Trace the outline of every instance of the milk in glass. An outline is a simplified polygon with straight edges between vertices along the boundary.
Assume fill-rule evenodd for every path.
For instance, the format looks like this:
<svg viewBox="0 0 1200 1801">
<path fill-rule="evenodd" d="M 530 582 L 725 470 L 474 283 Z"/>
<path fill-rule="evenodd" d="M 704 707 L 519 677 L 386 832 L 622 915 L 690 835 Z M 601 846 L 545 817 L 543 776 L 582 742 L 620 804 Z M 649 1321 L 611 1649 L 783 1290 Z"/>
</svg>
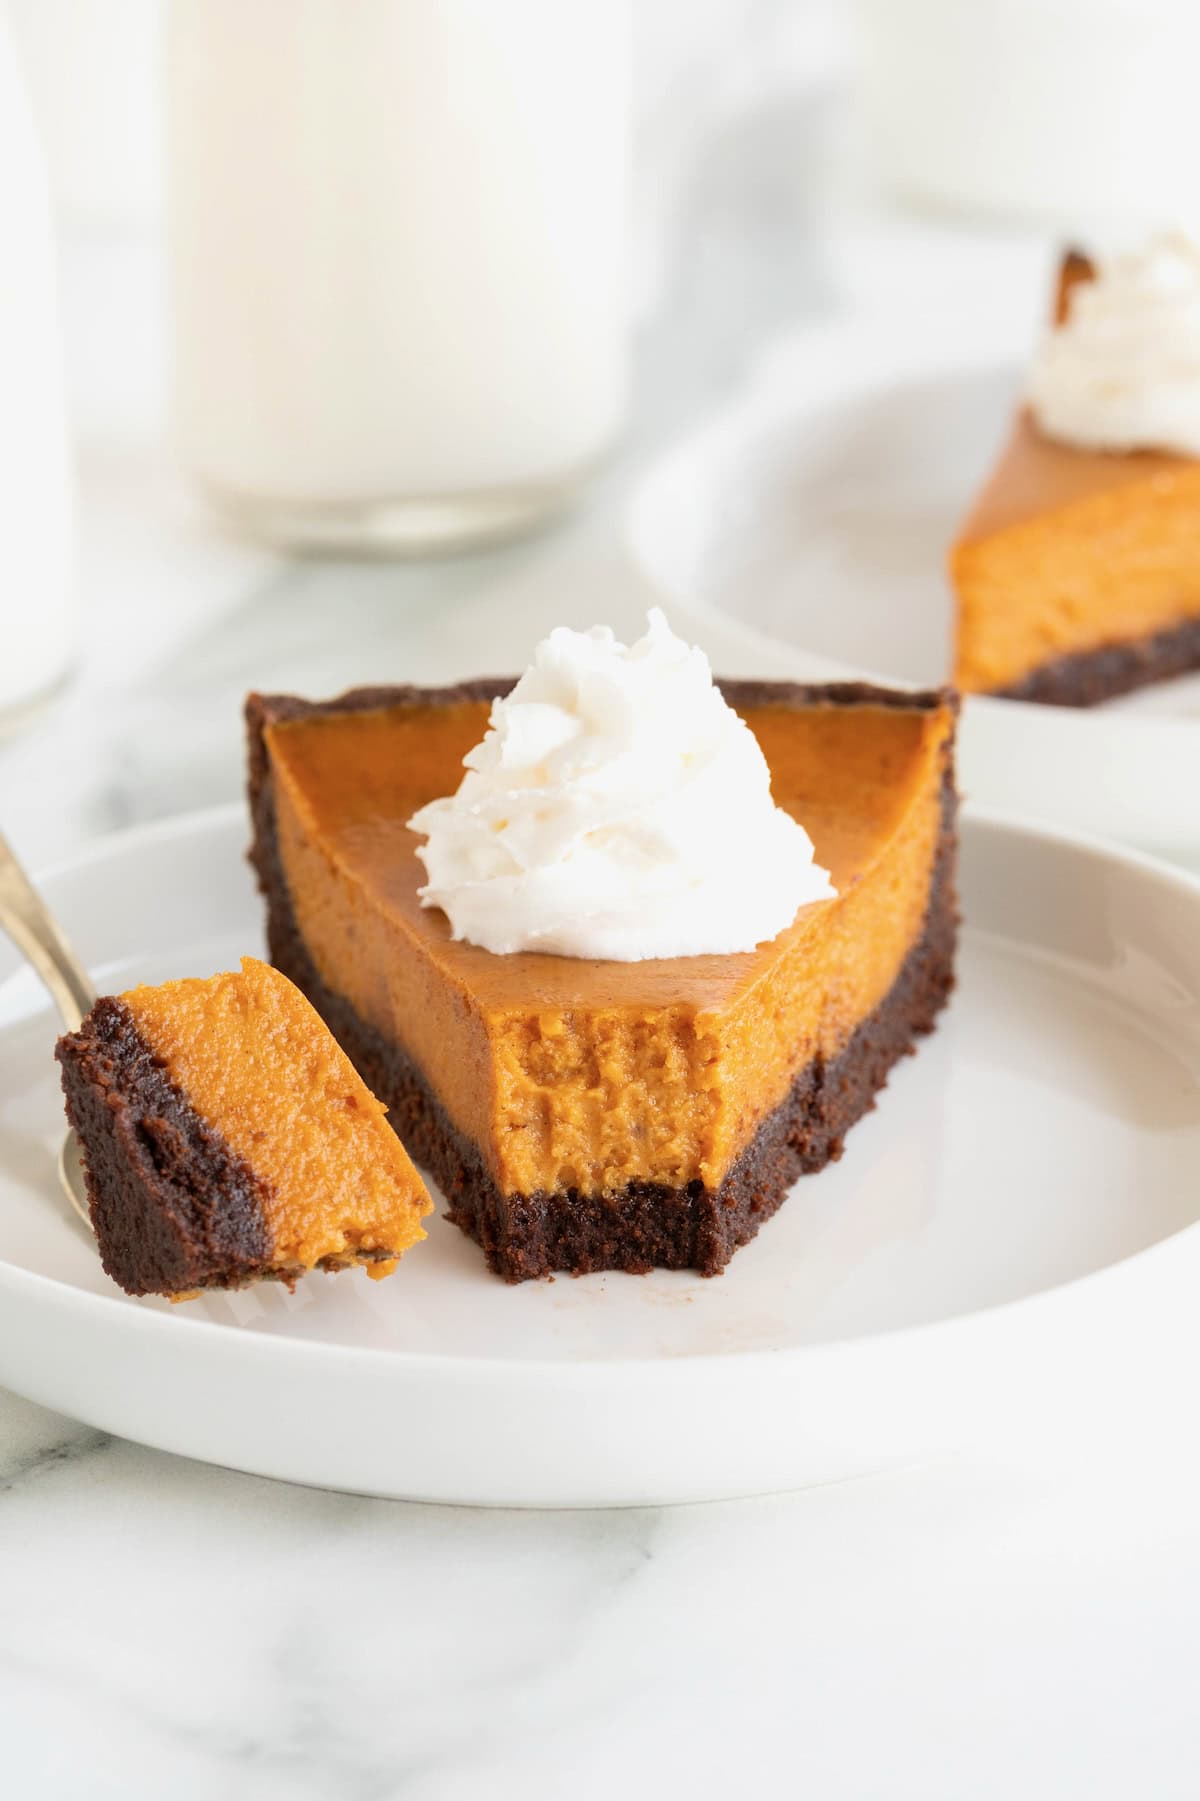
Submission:
<svg viewBox="0 0 1200 1801">
<path fill-rule="evenodd" d="M 628 15 L 622 0 L 175 0 L 170 41 L 170 224 L 176 423 L 183 457 L 219 504 L 252 529 L 288 543 L 406 550 L 506 532 L 562 504 L 615 438 L 625 406 L 624 253 L 628 118 Z"/>
<path fill-rule="evenodd" d="M 54 244 L 47 177 L 4 9 L 0 5 L 0 225 L 5 245 L 0 277 L 0 494 L 2 498 L 4 578 L 0 596 L 0 726 L 51 691 L 65 671 L 72 643 L 74 564 L 72 487 L 67 435 Z"/>
</svg>

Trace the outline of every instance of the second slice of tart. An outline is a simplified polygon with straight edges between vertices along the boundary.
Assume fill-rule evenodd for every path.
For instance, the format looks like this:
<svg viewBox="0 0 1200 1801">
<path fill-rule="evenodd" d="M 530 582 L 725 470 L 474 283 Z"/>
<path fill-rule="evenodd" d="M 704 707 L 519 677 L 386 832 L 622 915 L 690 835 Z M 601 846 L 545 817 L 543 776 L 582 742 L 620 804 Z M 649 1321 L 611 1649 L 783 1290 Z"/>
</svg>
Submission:
<svg viewBox="0 0 1200 1801">
<path fill-rule="evenodd" d="M 932 1027 L 952 985 L 956 927 L 953 747 L 956 702 L 948 692 L 909 694 L 863 687 L 722 682 L 722 692 L 755 732 L 770 767 L 775 801 L 804 824 L 838 897 L 803 908 L 779 937 L 749 953 L 621 963 L 534 953 L 498 955 L 452 938 L 447 920 L 418 899 L 424 876 L 408 821 L 420 807 L 457 787 L 464 754 L 483 737 L 492 700 L 512 685 L 501 680 L 441 689 L 389 688 L 357 691 L 326 703 L 253 695 L 248 703 L 253 859 L 266 900 L 271 958 L 309 995 L 447 1197 L 450 1217 L 480 1243 L 493 1270 L 511 1281 L 563 1271 L 673 1267 L 717 1273 L 779 1205 L 794 1179 L 840 1155 L 845 1132 L 869 1107 L 895 1061 Z"/>
<path fill-rule="evenodd" d="M 950 572 L 957 603 L 955 682 L 961 690 L 1069 706 L 1087 706 L 1200 666 L 1200 458 L 1159 450 L 1109 451 L 1059 441 L 1040 429 L 1028 404 L 1022 405 L 991 473 L 971 508 L 950 554 Z M 1056 324 L 1063 326 L 1073 296 L 1095 278 L 1089 260 L 1074 252 L 1061 263 L 1055 309 Z"/>
</svg>

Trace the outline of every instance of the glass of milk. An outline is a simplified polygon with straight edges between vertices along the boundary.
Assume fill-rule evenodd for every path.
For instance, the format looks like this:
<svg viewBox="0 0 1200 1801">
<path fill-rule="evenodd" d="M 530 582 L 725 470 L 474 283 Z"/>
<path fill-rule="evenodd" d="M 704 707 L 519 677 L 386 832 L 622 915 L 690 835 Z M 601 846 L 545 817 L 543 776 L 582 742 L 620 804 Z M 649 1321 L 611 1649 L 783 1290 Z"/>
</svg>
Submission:
<svg viewBox="0 0 1200 1801">
<path fill-rule="evenodd" d="M 169 47 L 170 229 L 176 429 L 183 457 L 219 509 L 245 530 L 292 547 L 403 553 L 449 547 L 513 533 L 565 505 L 614 440 L 627 402 L 624 262 L 629 108 L 628 0 L 174 0 Z"/>
<path fill-rule="evenodd" d="M 0 729 L 18 721 L 32 704 L 48 696 L 66 672 L 73 644 L 74 550 L 72 487 L 60 338 L 55 252 L 48 183 L 4 8 L 0 4 L 0 224 L 5 242 L 0 294 L 0 490 L 3 494 L 4 581 L 0 596 Z"/>
<path fill-rule="evenodd" d="M 889 182 L 921 199 L 1053 225 L 1059 230 L 1093 236 L 1137 234 L 1196 219 L 1200 116 L 1195 100 L 1195 73 L 1200 54 L 1200 9 L 1194 0 L 858 0 L 862 96 L 880 170 Z"/>
</svg>

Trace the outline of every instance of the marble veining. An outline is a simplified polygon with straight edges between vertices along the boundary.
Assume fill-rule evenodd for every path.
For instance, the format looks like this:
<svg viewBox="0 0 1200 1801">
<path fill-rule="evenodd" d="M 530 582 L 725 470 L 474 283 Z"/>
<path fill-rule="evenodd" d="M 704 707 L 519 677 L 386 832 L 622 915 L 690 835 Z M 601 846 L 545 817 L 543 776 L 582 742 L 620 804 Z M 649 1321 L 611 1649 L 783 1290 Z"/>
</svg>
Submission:
<svg viewBox="0 0 1200 1801">
<path fill-rule="evenodd" d="M 56 1473 L 66 1466 L 72 1466 L 104 1449 L 113 1442 L 108 1435 L 93 1429 L 80 1427 L 64 1433 L 64 1423 L 54 1415 L 42 1413 L 47 1442 L 41 1432 L 35 1432 L 31 1442 L 25 1443 L 19 1429 L 12 1440 L 0 1443 L 0 1495 L 10 1494 L 17 1489 Z"/>
<path fill-rule="evenodd" d="M 759 1502 L 671 1510 L 549 1515 L 411 1506 L 288 1488 L 81 1433 L 26 1403 L 0 1397 L 0 1733 L 14 1794 L 55 1796 L 450 1801 L 497 1794 L 533 1797 L 749 1793 L 865 1797 L 1190 1796 L 1200 1565 L 1194 1525 L 1200 1488 L 1190 1450 L 1164 1447 L 1161 1424 L 1120 1444 L 1047 1444 Z"/>
</svg>

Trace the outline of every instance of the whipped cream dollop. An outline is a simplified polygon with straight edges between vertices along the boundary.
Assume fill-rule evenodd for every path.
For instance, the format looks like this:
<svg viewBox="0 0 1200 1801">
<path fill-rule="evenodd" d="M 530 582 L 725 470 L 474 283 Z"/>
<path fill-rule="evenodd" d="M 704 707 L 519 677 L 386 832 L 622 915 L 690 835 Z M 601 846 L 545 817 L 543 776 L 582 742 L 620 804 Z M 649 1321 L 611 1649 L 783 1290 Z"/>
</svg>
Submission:
<svg viewBox="0 0 1200 1801">
<path fill-rule="evenodd" d="M 1048 436 L 1079 447 L 1117 451 L 1156 449 L 1200 457 L 1200 246 L 1180 233 L 1159 237 L 1140 253 L 1124 252 L 1099 264 L 1095 279 L 1078 284 L 1071 293 L 1068 318 L 1048 335 L 1035 359 L 1027 392 L 1034 418 Z"/>
<path fill-rule="evenodd" d="M 800 907 L 836 894 L 804 828 L 773 803 L 767 762 L 751 730 L 715 688 L 706 656 L 673 635 L 661 611 L 653 610 L 644 636 L 628 649 L 604 626 L 584 632 L 558 628 L 538 646 L 531 666 L 508 696 L 494 703 L 488 732 L 464 760 L 467 772 L 456 794 L 424 806 L 408 823 L 428 840 L 419 851 L 429 878 L 420 899 L 448 914 L 454 936 L 499 954 L 527 951 L 621 961 L 749 951 L 789 926 Z"/>
</svg>

